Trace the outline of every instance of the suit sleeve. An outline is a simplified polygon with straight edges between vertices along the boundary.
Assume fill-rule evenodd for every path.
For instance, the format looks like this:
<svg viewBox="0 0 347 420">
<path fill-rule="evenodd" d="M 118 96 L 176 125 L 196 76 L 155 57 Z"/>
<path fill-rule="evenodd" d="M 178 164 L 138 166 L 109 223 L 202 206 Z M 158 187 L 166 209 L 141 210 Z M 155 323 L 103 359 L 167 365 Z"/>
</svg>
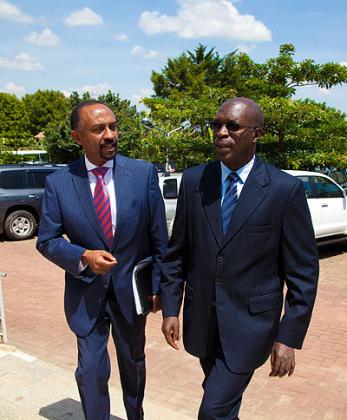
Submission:
<svg viewBox="0 0 347 420">
<path fill-rule="evenodd" d="M 154 165 L 151 165 L 148 190 L 151 222 L 150 227 L 151 254 L 154 262 L 152 276 L 152 282 L 153 294 L 158 294 L 159 290 L 161 267 L 162 257 L 166 250 L 168 239 L 167 227 L 164 203 L 158 182 L 158 177 L 156 169 Z"/>
<path fill-rule="evenodd" d="M 52 181 L 51 177 L 46 177 L 46 183 L 45 192 L 43 197 L 39 230 L 37 243 L 36 246 L 39 252 L 52 262 L 73 275 L 78 276 L 80 271 L 80 264 L 81 258 L 85 250 L 85 248 L 72 244 L 63 237 L 63 226 L 59 203 L 54 184 Z"/>
<path fill-rule="evenodd" d="M 298 180 L 294 186 L 290 194 L 285 208 L 282 226 L 282 235 L 281 242 L 280 259 L 283 276 L 286 283 L 287 289 L 285 300 L 285 311 L 279 326 L 277 341 L 281 342 L 291 347 L 300 349 L 303 344 L 304 338 L 308 328 L 316 295 L 319 269 L 317 245 L 315 239 L 309 210 L 302 182 Z"/>
<path fill-rule="evenodd" d="M 162 275 L 160 287 L 160 292 L 163 315 L 164 318 L 173 316 L 178 318 L 183 298 L 185 249 L 186 229 L 186 200 L 185 175 L 183 174 L 181 182 L 172 234 L 172 235 L 169 241 L 167 252 L 163 260 L 162 269 Z"/>
</svg>

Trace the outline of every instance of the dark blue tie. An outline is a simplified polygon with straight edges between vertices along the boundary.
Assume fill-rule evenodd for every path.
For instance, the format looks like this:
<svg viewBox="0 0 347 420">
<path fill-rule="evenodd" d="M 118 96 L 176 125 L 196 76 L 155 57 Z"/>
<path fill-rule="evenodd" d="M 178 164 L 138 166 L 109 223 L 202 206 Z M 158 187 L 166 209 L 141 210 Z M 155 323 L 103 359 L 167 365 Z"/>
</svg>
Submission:
<svg viewBox="0 0 347 420">
<path fill-rule="evenodd" d="M 235 172 L 231 172 L 228 176 L 226 182 L 228 182 L 227 188 L 225 193 L 223 202 L 222 207 L 222 219 L 223 235 L 225 236 L 231 220 L 232 214 L 237 202 L 238 197 L 237 192 L 237 182 L 239 178 L 238 174 Z"/>
</svg>

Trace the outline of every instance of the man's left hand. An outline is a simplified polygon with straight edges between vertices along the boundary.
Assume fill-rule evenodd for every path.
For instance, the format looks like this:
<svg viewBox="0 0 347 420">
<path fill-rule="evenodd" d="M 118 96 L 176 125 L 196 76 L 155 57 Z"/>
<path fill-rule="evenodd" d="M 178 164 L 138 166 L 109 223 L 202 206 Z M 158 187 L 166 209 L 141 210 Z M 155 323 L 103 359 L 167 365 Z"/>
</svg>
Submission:
<svg viewBox="0 0 347 420">
<path fill-rule="evenodd" d="M 154 313 L 162 309 L 160 300 L 160 296 L 158 295 L 153 295 L 152 298 L 152 308 L 151 312 Z"/>
<path fill-rule="evenodd" d="M 282 377 L 286 375 L 290 376 L 293 374 L 295 367 L 295 353 L 293 348 L 289 347 L 282 343 L 276 341 L 273 346 L 271 356 L 271 367 L 272 369 L 269 375 L 271 377 L 277 376 Z"/>
</svg>

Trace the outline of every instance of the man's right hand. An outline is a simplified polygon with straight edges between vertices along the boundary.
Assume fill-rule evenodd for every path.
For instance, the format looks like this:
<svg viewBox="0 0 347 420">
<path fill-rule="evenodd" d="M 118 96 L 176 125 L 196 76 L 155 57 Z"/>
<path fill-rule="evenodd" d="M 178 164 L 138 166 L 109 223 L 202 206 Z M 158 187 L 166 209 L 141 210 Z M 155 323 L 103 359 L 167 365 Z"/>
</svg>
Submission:
<svg viewBox="0 0 347 420">
<path fill-rule="evenodd" d="M 162 333 L 163 333 L 168 344 L 172 347 L 177 350 L 179 350 L 179 347 L 177 343 L 179 341 L 180 337 L 180 329 L 178 317 L 168 317 L 163 319 L 162 326 Z"/>
<path fill-rule="evenodd" d="M 82 256 L 81 262 L 85 265 L 89 265 L 92 271 L 97 274 L 105 274 L 109 272 L 117 263 L 116 258 L 110 253 L 106 251 L 102 250 L 86 250 Z"/>
</svg>

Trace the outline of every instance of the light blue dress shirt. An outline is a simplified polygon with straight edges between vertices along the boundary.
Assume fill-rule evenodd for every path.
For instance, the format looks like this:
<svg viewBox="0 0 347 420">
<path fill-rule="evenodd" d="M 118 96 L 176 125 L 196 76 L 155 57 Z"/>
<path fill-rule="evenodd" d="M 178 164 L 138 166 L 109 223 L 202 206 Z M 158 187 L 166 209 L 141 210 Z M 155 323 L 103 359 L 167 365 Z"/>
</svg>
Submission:
<svg viewBox="0 0 347 420">
<path fill-rule="evenodd" d="M 234 171 L 238 174 L 239 178 L 237 182 L 237 194 L 239 199 L 243 187 L 252 168 L 255 160 L 255 155 L 246 165 L 245 165 L 240 168 L 236 171 Z M 227 187 L 228 187 L 227 177 L 233 171 L 222 162 L 221 163 L 221 206 L 222 206 Z"/>
</svg>

